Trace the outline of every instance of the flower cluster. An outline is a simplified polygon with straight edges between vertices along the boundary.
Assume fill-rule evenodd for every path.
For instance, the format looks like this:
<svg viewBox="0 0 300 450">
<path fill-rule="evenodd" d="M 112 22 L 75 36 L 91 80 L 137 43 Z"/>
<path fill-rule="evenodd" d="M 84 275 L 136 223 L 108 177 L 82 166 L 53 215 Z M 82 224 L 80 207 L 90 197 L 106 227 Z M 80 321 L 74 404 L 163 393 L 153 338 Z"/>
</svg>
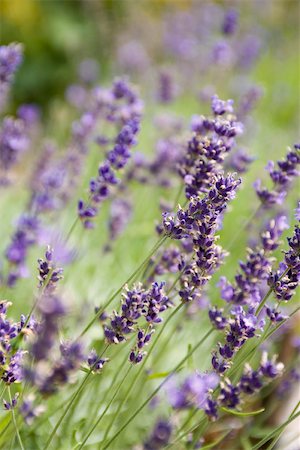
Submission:
<svg viewBox="0 0 300 450">
<path fill-rule="evenodd" d="M 163 226 L 165 234 L 173 239 L 191 238 L 192 239 L 195 256 L 191 263 L 185 265 L 180 281 L 181 285 L 179 294 L 183 302 L 189 302 L 199 295 L 199 291 L 208 281 L 211 277 L 212 273 L 218 268 L 224 258 L 225 254 L 220 246 L 216 245 L 216 238 L 215 234 L 218 228 L 220 216 L 225 210 L 229 201 L 234 198 L 236 190 L 240 183 L 240 180 L 231 175 L 226 176 L 220 175 L 213 179 L 211 188 L 203 199 L 199 197 L 192 197 L 186 210 L 179 208 L 176 218 L 166 212 L 163 216 Z"/>
<path fill-rule="evenodd" d="M 9 45 L 4 45 L 0 46 L 0 112 L 2 111 L 5 105 L 10 86 L 13 80 L 14 74 L 22 61 L 23 55 L 23 49 L 21 44 L 13 43 Z"/>
<path fill-rule="evenodd" d="M 97 214 L 99 205 L 110 196 L 112 187 L 120 182 L 115 173 L 125 167 L 131 155 L 130 148 L 136 144 L 136 135 L 139 129 L 140 115 L 139 108 L 135 107 L 140 103 L 139 99 L 129 85 L 120 79 L 114 85 L 111 94 L 116 102 L 124 99 L 126 109 L 121 110 L 123 115 L 119 119 L 121 122 L 121 128 L 115 140 L 113 149 L 108 152 L 105 161 L 99 165 L 98 172 L 98 176 L 90 181 L 89 191 L 90 195 L 89 202 L 85 203 L 82 199 L 78 203 L 78 214 L 83 223 L 86 228 L 93 228 L 92 220 Z M 116 108 L 112 108 L 108 115 L 111 121 L 117 121 L 116 115 Z"/>
<path fill-rule="evenodd" d="M 44 293 L 46 292 L 48 293 L 52 292 L 55 288 L 57 282 L 62 278 L 63 268 L 56 268 L 53 264 L 53 250 L 49 245 L 45 253 L 45 259 L 38 259 L 38 263 L 39 267 L 38 266 L 39 273 L 38 277 L 39 283 L 39 287 L 42 288 Z"/>
<path fill-rule="evenodd" d="M 103 358 L 99 357 L 96 351 L 96 350 L 93 349 L 89 354 L 87 360 L 88 365 L 92 371 L 93 370 L 95 372 L 100 372 L 105 364 L 108 360 L 107 358 Z"/>
<path fill-rule="evenodd" d="M 126 340 L 126 335 L 135 332 L 138 319 L 144 317 L 148 325 L 150 331 L 144 331 L 139 329 L 137 333 L 137 342 L 136 347 L 130 352 L 130 361 L 136 363 L 140 362 L 145 354 L 139 351 L 150 341 L 153 332 L 152 327 L 162 321 L 160 314 L 172 305 L 170 301 L 163 291 L 164 283 L 160 283 L 154 282 L 148 290 L 144 289 L 141 284 L 135 286 L 130 290 L 127 288 L 125 293 L 122 294 L 121 313 L 115 311 L 110 321 L 109 325 L 104 325 L 104 334 L 108 343 L 113 344 L 117 344 Z"/>
<path fill-rule="evenodd" d="M 224 19 L 222 27 L 222 30 L 224 34 L 229 35 L 234 34 L 237 28 L 239 15 L 237 10 L 232 8 L 227 10 Z"/>
<path fill-rule="evenodd" d="M 172 75 L 169 71 L 165 70 L 162 70 L 159 75 L 158 88 L 157 97 L 159 101 L 160 102 L 165 104 L 169 103 L 173 101 L 176 95 L 176 86 Z"/>
<path fill-rule="evenodd" d="M 3 121 L 0 132 L 0 167 L 2 171 L 6 172 L 17 162 L 20 157 L 29 147 L 30 139 L 29 141 L 28 131 L 27 127 L 24 121 L 20 119 L 15 119 L 11 117 L 6 117 Z"/>
<path fill-rule="evenodd" d="M 229 283 L 225 277 L 220 278 L 221 294 L 222 298 L 226 301 L 238 305 L 243 305 L 256 306 L 261 300 L 261 296 L 260 285 L 264 280 L 268 280 L 271 271 L 273 259 L 268 255 L 278 247 L 280 243 L 279 239 L 282 233 L 288 226 L 285 216 L 280 215 L 269 221 L 265 229 L 261 234 L 260 238 L 261 242 L 261 246 L 259 246 L 255 249 L 248 249 L 247 258 L 246 262 L 240 262 L 240 271 L 235 277 L 235 283 Z"/>
<path fill-rule="evenodd" d="M 169 443 L 172 432 L 172 427 L 170 423 L 168 421 L 164 420 L 158 420 L 155 425 L 153 430 L 150 436 L 146 441 L 144 444 L 143 449 L 146 450 L 158 450 L 164 448 Z"/>
<path fill-rule="evenodd" d="M 277 363 L 275 355 L 272 359 L 269 359 L 267 353 L 264 352 L 262 356 L 260 364 L 257 370 L 253 370 L 248 364 L 245 365 L 243 373 L 239 380 L 236 384 L 232 384 L 228 378 L 224 378 L 220 383 L 220 387 L 219 394 L 215 400 L 211 394 L 207 399 L 204 408 L 207 415 L 211 420 L 216 420 L 218 416 L 218 407 L 225 407 L 231 409 L 238 409 L 242 403 L 245 396 L 248 396 L 258 392 L 269 382 L 282 375 L 284 367 L 282 363 Z"/>
<path fill-rule="evenodd" d="M 295 293 L 295 291 L 299 284 L 300 280 L 300 227 L 296 224 L 293 236 L 290 238 L 288 238 L 289 250 L 285 252 L 285 256 L 284 261 L 280 266 L 279 270 L 275 273 L 271 273 L 267 280 L 269 285 L 273 290 L 277 299 L 280 301 L 289 301 Z"/>
<path fill-rule="evenodd" d="M 300 144 L 294 144 L 294 150 L 290 149 L 285 159 L 277 162 L 277 168 L 275 168 L 275 164 L 273 161 L 269 161 L 267 168 L 273 183 L 273 189 L 269 191 L 266 187 L 261 187 L 261 180 L 257 180 L 254 185 L 257 194 L 260 200 L 265 207 L 270 207 L 275 204 L 282 204 L 287 194 L 287 190 L 293 179 L 299 175 L 298 167 L 300 163 Z"/>
<path fill-rule="evenodd" d="M 36 322 L 32 319 L 28 321 L 25 316 L 21 316 L 20 322 L 14 323 L 7 318 L 7 310 L 11 303 L 2 300 L 0 303 L 0 370 L 1 378 L 6 384 L 18 383 L 23 380 L 23 372 L 22 365 L 25 352 L 20 348 L 16 350 L 14 344 L 18 337 L 27 336 L 35 331 L 36 327 Z"/>
<path fill-rule="evenodd" d="M 28 250 L 36 241 L 39 229 L 39 222 L 34 215 L 25 215 L 21 216 L 17 224 L 17 228 L 12 237 L 11 242 L 7 247 L 5 256 L 11 266 L 6 282 L 8 286 L 13 286 L 18 278 L 26 273 L 26 269 L 25 262 Z"/>
<path fill-rule="evenodd" d="M 211 105 L 214 116 L 211 120 L 202 116 L 194 116 L 192 127 L 194 135 L 189 142 L 187 149 L 179 168 L 179 174 L 183 178 L 185 185 L 185 189 L 187 198 L 198 195 L 202 192 L 208 192 L 210 185 L 213 176 L 220 172 L 222 163 L 227 155 L 235 144 L 235 137 L 243 132 L 243 127 L 241 123 L 237 122 L 235 117 L 231 114 L 233 111 L 232 100 L 225 101 L 221 100 L 216 96 L 213 95 Z"/>
<path fill-rule="evenodd" d="M 264 324 L 264 320 L 258 320 L 256 316 L 251 312 L 246 313 L 242 306 L 237 306 L 232 309 L 231 313 L 231 317 L 227 319 L 223 317 L 221 312 L 215 309 L 210 312 L 210 317 L 212 317 L 212 322 L 217 329 L 225 329 L 225 342 L 222 346 L 219 342 L 218 354 L 214 351 L 212 359 L 212 366 L 217 373 L 223 374 L 230 366 L 234 355 L 245 343 L 248 339 L 252 338 L 256 335 L 256 331 L 263 328 Z"/>
<path fill-rule="evenodd" d="M 115 240 L 123 231 L 126 227 L 132 215 L 132 205 L 127 199 L 123 198 L 117 198 L 111 202 L 110 214 L 108 226 L 109 230 L 109 237 L 110 241 Z"/>
<path fill-rule="evenodd" d="M 213 372 L 203 374 L 197 372 L 188 376 L 179 386 L 171 379 L 168 383 L 167 388 L 167 392 L 170 404 L 175 409 L 185 409 L 194 406 L 198 408 L 204 408 L 207 399 L 211 390 L 215 389 L 219 382 L 219 378 L 217 374 Z"/>
</svg>

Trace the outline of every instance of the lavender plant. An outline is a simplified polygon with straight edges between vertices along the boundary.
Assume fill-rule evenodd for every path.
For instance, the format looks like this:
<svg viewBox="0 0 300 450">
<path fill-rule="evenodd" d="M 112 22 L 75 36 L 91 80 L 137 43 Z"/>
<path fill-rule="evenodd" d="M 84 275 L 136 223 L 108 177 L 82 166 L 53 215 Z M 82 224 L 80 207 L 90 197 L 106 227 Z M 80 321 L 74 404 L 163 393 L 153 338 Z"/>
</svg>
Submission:
<svg viewBox="0 0 300 450">
<path fill-rule="evenodd" d="M 299 309 L 297 291 L 300 280 L 300 243 L 298 183 L 300 158 L 298 143 L 281 159 L 276 150 L 266 168 L 271 180 L 270 188 L 255 178 L 265 179 L 263 147 L 261 140 L 268 131 L 266 115 L 262 116 L 263 132 L 255 128 L 256 108 L 264 91 L 256 81 L 244 82 L 263 48 L 263 32 L 259 28 L 244 31 L 244 8 L 226 9 L 221 4 L 196 2 L 189 10 L 166 10 L 161 42 L 134 41 L 125 34 L 117 37 L 116 65 L 125 68 L 141 86 L 140 90 L 123 75 L 104 85 L 99 82 L 99 62 L 89 57 L 78 63 L 79 79 L 68 86 L 64 138 L 52 136 L 36 105 L 25 103 L 18 107 L 16 115 L 1 116 L 0 145 L 0 169 L 4 231 L 1 243 L 0 290 L 0 367 L 2 411 L 0 417 L 0 448 L 148 450 L 169 449 L 258 449 L 285 448 L 285 428 L 299 417 L 299 401 L 287 402 L 288 395 L 294 396 L 299 379 Z M 15 43 L 0 47 L 0 108 L 8 108 L 14 75 L 23 58 L 23 45 Z M 140 33 L 131 22 L 135 13 L 132 9 L 128 15 L 132 35 Z M 289 411 L 287 417 L 277 414 L 284 402 Z M 223 98 L 224 79 L 232 80 L 227 93 Z M 149 31 L 153 18 L 145 21 L 145 32 Z M 184 102 L 192 92 L 193 100 Z M 183 81 L 189 75 L 189 86 Z"/>
</svg>

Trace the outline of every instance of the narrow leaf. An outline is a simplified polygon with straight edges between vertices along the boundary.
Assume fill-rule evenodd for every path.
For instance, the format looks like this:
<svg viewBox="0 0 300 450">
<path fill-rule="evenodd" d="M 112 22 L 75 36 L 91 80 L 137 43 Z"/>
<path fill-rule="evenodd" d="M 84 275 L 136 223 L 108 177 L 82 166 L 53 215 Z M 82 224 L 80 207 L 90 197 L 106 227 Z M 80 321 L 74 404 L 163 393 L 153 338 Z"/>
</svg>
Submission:
<svg viewBox="0 0 300 450">
<path fill-rule="evenodd" d="M 250 412 L 241 412 L 234 410 L 223 407 L 221 409 L 225 412 L 235 415 L 244 417 L 249 416 L 257 415 L 265 411 L 265 408 L 262 408 L 258 410 Z"/>
</svg>

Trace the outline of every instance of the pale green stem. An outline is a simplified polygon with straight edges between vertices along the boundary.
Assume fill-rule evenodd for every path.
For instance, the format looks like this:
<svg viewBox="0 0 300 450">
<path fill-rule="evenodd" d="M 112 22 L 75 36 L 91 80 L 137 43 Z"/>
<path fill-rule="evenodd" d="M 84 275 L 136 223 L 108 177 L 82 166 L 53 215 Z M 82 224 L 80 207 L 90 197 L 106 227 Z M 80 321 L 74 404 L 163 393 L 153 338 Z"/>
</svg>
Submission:
<svg viewBox="0 0 300 450">
<path fill-rule="evenodd" d="M 24 450 L 24 448 L 20 434 L 18 428 L 16 420 L 14 408 L 12 405 L 12 397 L 11 393 L 10 386 L 8 386 L 9 399 L 11 406 L 11 411 L 12 419 L 17 437 L 19 444 L 21 449 Z"/>
<path fill-rule="evenodd" d="M 164 323 L 161 327 L 159 333 L 153 343 L 143 361 L 139 369 L 134 378 L 129 386 L 127 391 L 125 395 L 119 405 L 118 408 L 105 432 L 104 439 L 105 440 L 117 417 L 123 406 L 127 401 L 129 397 L 131 392 L 134 387 L 144 368 L 145 364 L 155 347 L 166 326 L 171 319 L 179 310 L 183 305 L 182 302 L 168 317 Z"/>
<path fill-rule="evenodd" d="M 287 421 L 286 421 L 281 425 L 278 427 L 255 445 L 252 450 L 257 450 L 261 449 L 264 444 L 274 437 L 276 438 L 279 432 L 280 434 L 285 428 L 288 425 L 300 415 L 300 411 L 294 414 L 291 414 Z M 298 408 L 299 404 L 299 402 L 297 405 Z"/>
<path fill-rule="evenodd" d="M 122 291 L 125 285 L 131 282 L 148 261 L 156 252 L 161 246 L 165 241 L 167 238 L 167 236 L 164 236 L 157 242 L 151 251 L 149 255 L 145 259 L 132 274 L 125 282 L 108 300 L 97 312 L 94 316 L 93 318 L 84 329 L 81 333 L 77 339 L 78 339 L 84 335 L 90 328 L 103 312 L 113 301 Z"/>
<path fill-rule="evenodd" d="M 81 393 L 85 386 L 88 380 L 93 372 L 93 367 L 92 367 L 82 381 L 79 387 L 74 394 L 71 399 L 68 403 L 63 413 L 58 420 L 51 433 L 45 445 L 44 450 L 48 449 L 59 427 L 67 414 L 78 396 Z M 109 344 L 108 344 L 100 356 L 100 358 L 104 355 L 106 351 L 109 346 Z"/>
<path fill-rule="evenodd" d="M 119 384 L 114 394 L 104 410 L 95 423 L 91 428 L 85 437 L 83 441 L 82 441 L 78 450 L 82 449 L 84 445 L 89 438 L 93 432 L 97 427 L 113 402 L 115 398 L 120 390 L 128 375 L 132 367 L 132 364 L 130 364 L 128 369 L 126 373 Z"/>
<path fill-rule="evenodd" d="M 214 330 L 210 329 L 187 354 L 184 358 L 181 359 L 179 363 L 175 366 L 169 374 L 159 385 L 147 398 L 138 408 L 127 420 L 121 427 L 108 442 L 103 448 L 103 450 L 108 449 L 110 445 L 122 432 L 134 419 L 144 408 L 168 381 L 172 375 L 174 375 L 180 368 L 190 357 L 202 344 L 210 335 Z"/>
</svg>

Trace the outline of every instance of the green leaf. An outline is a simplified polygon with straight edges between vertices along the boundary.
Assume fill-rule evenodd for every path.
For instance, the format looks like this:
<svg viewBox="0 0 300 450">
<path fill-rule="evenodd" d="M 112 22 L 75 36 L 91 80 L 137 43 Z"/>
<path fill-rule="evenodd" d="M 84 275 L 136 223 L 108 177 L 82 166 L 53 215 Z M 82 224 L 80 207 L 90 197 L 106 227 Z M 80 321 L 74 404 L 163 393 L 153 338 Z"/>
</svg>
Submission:
<svg viewBox="0 0 300 450">
<path fill-rule="evenodd" d="M 170 373 L 170 371 L 165 371 L 167 372 L 161 372 L 155 373 L 148 375 L 147 379 L 156 379 L 163 378 L 167 377 Z"/>
<path fill-rule="evenodd" d="M 235 415 L 244 417 L 249 416 L 257 415 L 265 411 L 265 408 L 262 408 L 258 410 L 250 412 L 241 412 L 234 410 L 223 407 L 220 409 L 223 410 L 225 412 Z"/>
</svg>

